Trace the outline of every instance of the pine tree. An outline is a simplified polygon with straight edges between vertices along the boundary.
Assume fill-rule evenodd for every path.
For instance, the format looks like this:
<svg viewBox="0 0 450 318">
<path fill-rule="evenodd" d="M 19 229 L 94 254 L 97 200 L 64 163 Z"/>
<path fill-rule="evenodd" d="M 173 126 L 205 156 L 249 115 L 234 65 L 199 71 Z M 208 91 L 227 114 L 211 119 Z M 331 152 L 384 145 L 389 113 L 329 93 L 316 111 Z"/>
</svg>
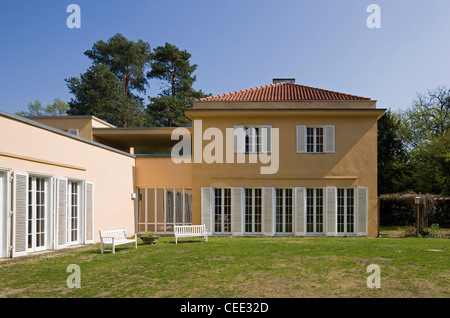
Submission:
<svg viewBox="0 0 450 318">
<path fill-rule="evenodd" d="M 165 46 L 156 47 L 153 52 L 153 60 L 151 64 L 151 71 L 147 73 L 147 78 L 160 80 L 164 82 L 163 90 L 158 97 L 150 97 L 150 103 L 147 107 L 147 111 L 155 126 L 186 126 L 190 125 L 189 119 L 184 116 L 184 111 L 192 107 L 192 103 L 194 99 L 206 96 L 202 91 L 197 91 L 191 88 L 197 77 L 193 75 L 198 65 L 190 63 L 191 54 L 185 50 L 181 50 L 172 44 L 166 43 Z"/>
</svg>

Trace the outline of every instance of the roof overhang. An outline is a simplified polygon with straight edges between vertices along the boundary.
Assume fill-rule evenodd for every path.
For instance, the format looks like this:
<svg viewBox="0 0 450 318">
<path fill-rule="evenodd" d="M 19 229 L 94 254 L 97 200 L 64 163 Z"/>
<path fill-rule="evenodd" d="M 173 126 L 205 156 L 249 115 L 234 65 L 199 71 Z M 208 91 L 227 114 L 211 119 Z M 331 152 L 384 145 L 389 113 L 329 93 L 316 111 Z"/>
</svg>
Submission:
<svg viewBox="0 0 450 318">
<path fill-rule="evenodd" d="M 343 109 L 330 108 L 326 109 L 322 108 L 309 108 L 311 109 L 303 108 L 299 109 L 287 108 L 275 108 L 271 109 L 267 108 L 254 108 L 250 109 L 246 108 L 241 109 L 213 108 L 208 109 L 204 108 L 202 109 L 190 109 L 185 111 L 185 115 L 190 119 L 204 117 L 244 117 L 248 116 L 253 117 L 294 117 L 292 116 L 303 117 L 307 116 L 314 117 L 371 117 L 376 116 L 378 119 L 382 117 L 386 110 L 387 109 L 371 108 L 373 109 L 363 108 L 359 109 L 355 108 Z"/>
</svg>

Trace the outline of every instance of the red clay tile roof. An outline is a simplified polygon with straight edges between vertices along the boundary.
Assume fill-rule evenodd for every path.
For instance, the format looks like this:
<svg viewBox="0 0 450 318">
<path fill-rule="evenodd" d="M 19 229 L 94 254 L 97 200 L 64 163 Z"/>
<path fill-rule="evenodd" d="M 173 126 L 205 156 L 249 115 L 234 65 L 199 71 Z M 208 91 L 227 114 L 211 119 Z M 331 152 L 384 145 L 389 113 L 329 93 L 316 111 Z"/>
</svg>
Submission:
<svg viewBox="0 0 450 318">
<path fill-rule="evenodd" d="M 370 98 L 363 97 L 336 92 L 292 83 L 282 82 L 258 87 L 245 90 L 236 91 L 230 93 L 200 98 L 200 101 L 310 101 L 315 100 L 319 101 L 340 100 L 370 100 Z"/>
</svg>

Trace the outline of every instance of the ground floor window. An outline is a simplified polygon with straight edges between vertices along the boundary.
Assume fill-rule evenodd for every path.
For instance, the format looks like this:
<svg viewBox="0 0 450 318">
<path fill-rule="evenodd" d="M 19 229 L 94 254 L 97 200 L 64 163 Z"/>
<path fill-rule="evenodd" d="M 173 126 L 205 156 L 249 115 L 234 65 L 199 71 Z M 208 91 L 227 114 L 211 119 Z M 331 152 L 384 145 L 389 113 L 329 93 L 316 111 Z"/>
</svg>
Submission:
<svg viewBox="0 0 450 318">
<path fill-rule="evenodd" d="M 311 234 L 318 233 L 323 233 L 324 229 L 323 225 L 324 217 L 323 191 L 323 189 L 319 188 L 314 189 L 308 188 L 307 190 L 306 223 L 306 232 Z"/>
<path fill-rule="evenodd" d="M 28 204 L 27 227 L 27 245 L 28 251 L 34 251 L 41 250 L 46 248 L 46 234 L 48 230 L 46 225 L 47 213 L 49 209 L 47 182 L 45 178 L 35 177 L 28 177 Z"/>
<path fill-rule="evenodd" d="M 245 191 L 245 233 L 261 233 L 262 229 L 262 198 L 261 194 L 262 192 L 260 188 L 246 188 Z"/>
<path fill-rule="evenodd" d="M 276 213 L 275 211 L 276 219 L 276 233 L 292 233 L 293 229 L 292 225 L 293 217 L 292 193 L 292 189 L 276 189 Z"/>
<path fill-rule="evenodd" d="M 337 190 L 337 232 L 341 234 L 354 233 L 354 189 L 350 188 L 347 189 L 339 188 Z"/>
<path fill-rule="evenodd" d="M 214 233 L 231 233 L 231 189 L 227 188 L 221 188 L 223 189 L 216 188 L 214 191 Z"/>
</svg>

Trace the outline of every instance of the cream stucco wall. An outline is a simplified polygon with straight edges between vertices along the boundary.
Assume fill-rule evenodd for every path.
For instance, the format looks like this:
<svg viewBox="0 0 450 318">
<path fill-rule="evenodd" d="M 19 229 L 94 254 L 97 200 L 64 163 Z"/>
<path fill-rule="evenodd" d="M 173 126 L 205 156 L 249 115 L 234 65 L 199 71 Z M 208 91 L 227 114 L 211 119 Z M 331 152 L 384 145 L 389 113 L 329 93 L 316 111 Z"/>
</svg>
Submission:
<svg viewBox="0 0 450 318">
<path fill-rule="evenodd" d="M 135 188 L 135 161 L 134 157 L 104 148 L 80 139 L 70 137 L 17 120 L 0 114 L 0 163 L 0 167 L 20 172 L 27 172 L 31 174 L 44 175 L 89 181 L 94 183 L 94 241 L 99 242 L 98 231 L 125 228 L 127 232 L 132 235 L 135 231 L 134 201 L 130 197 Z"/>
</svg>

